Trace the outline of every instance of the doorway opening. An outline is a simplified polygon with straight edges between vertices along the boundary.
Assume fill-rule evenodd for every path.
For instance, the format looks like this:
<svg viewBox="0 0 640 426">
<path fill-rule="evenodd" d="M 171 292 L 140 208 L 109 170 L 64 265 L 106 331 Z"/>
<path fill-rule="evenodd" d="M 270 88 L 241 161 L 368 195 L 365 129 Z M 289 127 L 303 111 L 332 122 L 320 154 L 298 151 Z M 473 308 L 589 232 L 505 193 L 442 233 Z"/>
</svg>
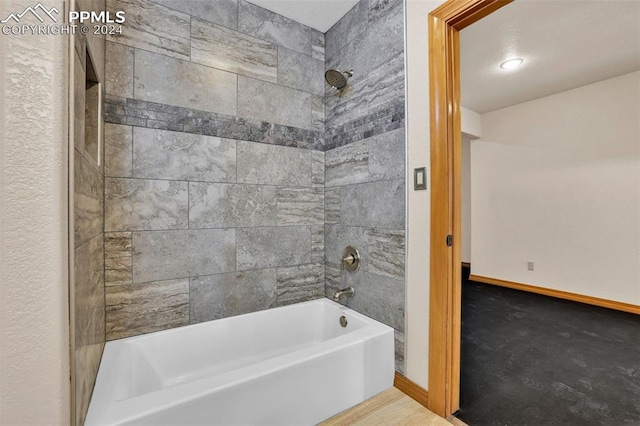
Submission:
<svg viewBox="0 0 640 426">
<path fill-rule="evenodd" d="M 430 45 L 431 133 L 432 190 L 430 299 L 429 394 L 429 407 L 440 415 L 448 416 L 460 407 L 460 379 L 461 285 L 461 240 L 463 231 L 460 208 L 462 191 L 461 184 L 461 131 L 460 30 L 511 2 L 471 1 L 449 1 L 429 15 Z M 639 306 L 631 304 L 615 303 L 614 309 L 638 312 Z M 605 298 L 591 297 L 573 300 L 594 304 L 610 302 Z M 528 286 L 528 288 L 519 288 L 531 292 L 542 292 L 545 288 Z M 557 292 L 554 297 L 569 298 L 580 295 Z M 530 265 L 522 262 L 522 270 L 534 271 L 533 258 Z M 508 286 L 506 281 L 493 280 L 492 285 Z M 619 249 L 610 251 L 619 254 Z M 635 234 L 637 227 L 631 229 Z"/>
</svg>

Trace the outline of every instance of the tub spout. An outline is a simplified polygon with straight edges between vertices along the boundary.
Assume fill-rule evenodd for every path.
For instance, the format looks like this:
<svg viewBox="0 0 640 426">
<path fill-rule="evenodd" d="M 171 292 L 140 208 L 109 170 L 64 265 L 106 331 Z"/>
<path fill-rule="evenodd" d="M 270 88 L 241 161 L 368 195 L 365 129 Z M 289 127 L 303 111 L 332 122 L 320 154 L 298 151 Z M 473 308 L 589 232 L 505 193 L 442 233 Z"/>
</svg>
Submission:
<svg viewBox="0 0 640 426">
<path fill-rule="evenodd" d="M 345 295 L 348 297 L 352 297 L 355 295 L 355 291 L 353 287 L 348 287 L 335 292 L 334 297 L 333 295 L 333 300 L 339 302 L 341 296 Z"/>
</svg>

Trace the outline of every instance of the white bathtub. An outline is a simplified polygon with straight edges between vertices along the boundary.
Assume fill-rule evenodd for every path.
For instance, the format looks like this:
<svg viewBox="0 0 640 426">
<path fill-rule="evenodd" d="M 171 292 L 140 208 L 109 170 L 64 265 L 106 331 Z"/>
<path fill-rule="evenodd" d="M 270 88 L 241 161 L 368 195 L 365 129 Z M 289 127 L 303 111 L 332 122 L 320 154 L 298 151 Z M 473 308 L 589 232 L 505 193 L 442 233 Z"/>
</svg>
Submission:
<svg viewBox="0 0 640 426">
<path fill-rule="evenodd" d="M 106 343 L 85 425 L 312 425 L 359 403 L 392 386 L 394 371 L 394 340 L 393 329 L 328 299 L 312 301 Z M 344 329 L 339 322 L 339 317 L 344 315 L 349 323 Z"/>
</svg>

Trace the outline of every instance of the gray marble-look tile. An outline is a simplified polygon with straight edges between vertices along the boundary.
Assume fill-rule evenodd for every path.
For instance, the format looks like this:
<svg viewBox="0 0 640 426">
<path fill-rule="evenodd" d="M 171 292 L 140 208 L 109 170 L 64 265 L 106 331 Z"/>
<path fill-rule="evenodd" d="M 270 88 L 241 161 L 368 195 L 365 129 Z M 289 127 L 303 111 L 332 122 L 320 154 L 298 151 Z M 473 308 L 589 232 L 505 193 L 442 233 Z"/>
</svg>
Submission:
<svg viewBox="0 0 640 426">
<path fill-rule="evenodd" d="M 76 327 L 75 340 L 76 346 L 84 346 L 104 342 L 105 331 L 104 326 L 104 241 L 103 234 L 99 234 L 84 244 L 75 248 L 74 283 L 75 313 L 75 323 Z"/>
<path fill-rule="evenodd" d="M 368 52 L 375 51 L 377 54 L 372 55 L 371 60 L 372 67 L 367 70 L 371 70 L 389 61 L 396 53 L 404 51 L 404 35 L 405 31 L 404 24 L 405 17 L 403 7 L 394 7 L 384 16 L 370 25 L 369 30 L 366 35 L 366 39 L 365 43 L 368 47 Z"/>
<path fill-rule="evenodd" d="M 333 188 L 325 188 L 325 197 L 324 201 L 325 205 L 325 224 L 337 224 L 340 222 L 341 210 L 341 187 L 335 187 Z"/>
<path fill-rule="evenodd" d="M 253 227 L 260 226 L 276 226 L 276 187 L 263 185 L 223 184 L 213 183 L 190 182 L 189 187 L 189 228 L 200 228 Z"/>
<path fill-rule="evenodd" d="M 103 173 L 103 164 L 98 162 L 104 153 L 100 150 L 104 147 L 99 139 L 100 133 L 99 127 L 102 120 L 100 100 L 101 94 L 101 87 L 97 84 L 88 84 L 84 83 L 85 87 L 85 103 L 84 107 L 85 119 L 84 155 L 88 158 L 97 166 L 101 173 Z"/>
<path fill-rule="evenodd" d="M 369 12 L 368 19 L 370 23 L 377 21 L 385 16 L 397 6 L 402 8 L 403 0 L 369 0 Z"/>
<path fill-rule="evenodd" d="M 361 270 L 354 273 L 327 266 L 325 270 L 326 281 L 325 296 L 331 299 L 336 291 L 350 286 L 354 287 L 355 297 L 343 298 L 342 301 L 349 307 L 361 313 L 392 327 L 396 330 L 404 332 L 405 289 L 403 280 L 397 280 L 377 275 Z"/>
<path fill-rule="evenodd" d="M 237 102 L 237 91 L 238 75 L 229 72 L 140 50 L 135 51 L 134 95 L 135 99 L 173 105 L 234 116 L 238 113 Z"/>
<path fill-rule="evenodd" d="M 238 107 L 237 112 L 240 117 L 255 119 L 295 127 L 311 130 L 319 130 L 318 125 L 314 120 L 314 110 L 317 114 L 317 103 L 322 101 L 322 97 L 276 84 L 242 76 L 238 76 Z"/>
<path fill-rule="evenodd" d="M 105 307 L 104 284 L 104 245 L 103 234 L 100 234 L 83 245 L 75 249 L 74 285 L 75 329 L 74 337 L 76 354 L 86 357 L 76 362 L 76 393 L 78 400 L 84 407 L 79 411 L 82 419 L 86 411 L 96 375 L 105 339 Z"/>
<path fill-rule="evenodd" d="M 131 126 L 122 125 L 110 123 L 105 123 L 104 128 L 105 160 L 105 175 L 111 177 L 132 177 L 132 157 L 133 131 Z"/>
<path fill-rule="evenodd" d="M 355 223 L 361 226 L 366 226 L 386 228 L 403 229 L 405 224 L 405 184 L 404 179 L 373 182 L 351 185 L 341 187 L 341 223 Z"/>
<path fill-rule="evenodd" d="M 173 280 L 107 287 L 106 292 L 106 318 L 107 340 L 113 340 L 132 336 L 181 326 L 189 324 L 189 280 L 185 279 Z"/>
<path fill-rule="evenodd" d="M 290 266 L 308 263 L 311 251 L 311 232 L 309 226 L 285 226 L 281 227 L 249 228 L 237 228 L 237 270 L 249 270 L 283 266 Z"/>
<path fill-rule="evenodd" d="M 75 352 L 75 381 L 76 399 L 75 408 L 77 423 L 79 425 L 83 425 L 94 387 L 104 347 L 104 342 L 94 344 L 76 347 Z"/>
<path fill-rule="evenodd" d="M 394 329 L 394 337 L 395 359 L 395 370 L 399 373 L 405 375 L 405 333 Z"/>
<path fill-rule="evenodd" d="M 86 66 L 86 61 L 87 39 L 86 35 L 79 35 L 73 36 L 73 40 L 75 51 L 77 58 L 80 62 L 82 71 Z"/>
<path fill-rule="evenodd" d="M 169 8 L 174 9 L 192 16 L 224 26 L 228 28 L 237 29 L 237 0 L 184 0 L 180 1 L 172 0 L 149 0 L 155 3 L 163 5 Z"/>
<path fill-rule="evenodd" d="M 310 28 L 290 19 L 250 3 L 244 0 L 238 0 L 238 30 L 242 32 L 277 44 L 284 47 L 309 55 L 312 53 L 311 40 L 311 30 Z"/>
<path fill-rule="evenodd" d="M 134 143 L 133 150 L 133 173 L 135 177 L 159 179 L 193 180 L 215 182 L 235 182 L 236 176 L 236 141 L 216 137 L 136 127 L 133 132 Z"/>
<path fill-rule="evenodd" d="M 324 190 L 320 188 L 279 187 L 277 187 L 277 223 L 279 226 L 286 225 L 318 225 L 324 223 Z"/>
<path fill-rule="evenodd" d="M 325 266 L 325 296 L 332 299 L 335 292 L 342 288 L 341 276 L 342 272 L 339 268 L 333 268 L 329 266 Z"/>
<path fill-rule="evenodd" d="M 324 131 L 325 116 L 324 97 L 322 96 L 313 96 L 310 98 L 311 104 L 311 115 L 312 121 L 311 126 L 313 130 L 320 131 Z"/>
<path fill-rule="evenodd" d="M 311 250 L 310 261 L 314 263 L 324 263 L 325 247 L 325 229 L 324 225 L 312 225 L 311 228 Z"/>
<path fill-rule="evenodd" d="M 277 268 L 277 306 L 283 306 L 307 301 L 324 297 L 324 284 L 325 278 L 324 265 L 321 263 L 288 267 L 281 267 Z"/>
<path fill-rule="evenodd" d="M 190 290 L 191 302 L 190 306 L 191 324 L 195 323 L 229 317 L 276 307 L 276 269 L 262 269 L 253 271 L 236 272 L 225 274 L 195 277 L 190 279 Z"/>
<path fill-rule="evenodd" d="M 132 236 L 132 232 L 109 232 L 105 234 L 105 257 L 120 257 L 126 255 L 130 257 L 132 250 L 132 242 L 131 240 Z"/>
<path fill-rule="evenodd" d="M 366 93 L 367 104 L 370 111 L 386 104 L 404 100 L 405 93 L 404 62 L 404 52 L 400 51 L 387 61 L 381 64 L 370 73 L 368 77 Z"/>
<path fill-rule="evenodd" d="M 325 92 L 324 65 L 324 61 L 311 58 L 307 55 L 281 47 L 277 49 L 277 83 L 291 88 L 323 96 Z"/>
<path fill-rule="evenodd" d="M 84 154 L 85 140 L 85 107 L 86 85 L 86 76 L 84 66 L 77 53 L 74 57 L 73 73 L 74 71 L 74 93 L 73 97 L 74 107 L 74 121 L 73 125 L 74 147 Z"/>
<path fill-rule="evenodd" d="M 133 282 L 132 236 L 132 232 L 107 232 L 105 236 L 105 285 L 110 286 L 128 284 Z"/>
<path fill-rule="evenodd" d="M 161 5 L 152 3 L 146 0 L 106 0 L 107 8 L 112 14 L 118 11 L 125 11 L 126 22 L 122 25 L 123 29 L 122 34 L 113 34 L 107 35 L 107 40 L 181 59 L 189 60 L 190 50 L 190 16 L 186 14 L 168 8 Z"/>
<path fill-rule="evenodd" d="M 123 285 L 132 283 L 133 266 L 132 257 L 128 256 L 129 257 L 115 257 L 105 258 L 105 286 Z"/>
<path fill-rule="evenodd" d="M 368 239 L 369 263 L 368 271 L 372 273 L 398 279 L 403 279 L 405 271 L 405 230 L 375 229 L 369 230 Z"/>
<path fill-rule="evenodd" d="M 191 61 L 197 63 L 228 71 L 250 77 L 273 82 L 278 82 L 280 69 L 278 50 L 276 45 L 254 37 L 208 22 L 192 18 L 191 31 Z"/>
<path fill-rule="evenodd" d="M 186 229 L 188 225 L 188 183 L 175 181 L 114 178 L 107 178 L 105 188 L 105 231 L 112 231 L 155 230 L 172 229 Z"/>
<path fill-rule="evenodd" d="M 237 141 L 237 179 L 238 183 L 301 186 L 311 187 L 311 175 L 312 151 L 306 149 L 278 146 L 252 142 Z"/>
<path fill-rule="evenodd" d="M 106 56 L 105 73 L 106 77 L 105 84 L 105 92 L 109 95 L 111 95 L 128 98 L 133 98 L 134 62 L 134 48 L 120 44 L 111 42 L 106 42 Z"/>
<path fill-rule="evenodd" d="M 405 110 L 404 99 L 399 102 L 386 104 L 379 108 L 373 110 L 369 110 L 367 114 L 344 124 L 337 126 L 333 125 L 330 117 L 324 136 L 324 145 L 326 150 L 365 139 L 369 137 L 404 127 L 405 123 Z"/>
<path fill-rule="evenodd" d="M 325 121 L 328 128 L 333 128 L 344 125 L 367 116 L 368 112 L 368 99 L 370 96 L 368 91 L 370 87 L 368 83 L 368 75 L 356 74 L 349 81 L 347 86 L 340 91 L 333 89 L 328 86 L 325 97 Z"/>
<path fill-rule="evenodd" d="M 75 246 L 78 247 L 103 232 L 104 225 L 104 178 L 97 168 L 92 164 L 85 157 L 74 150 L 75 165 L 74 170 L 74 210 L 75 220 L 74 224 Z"/>
<path fill-rule="evenodd" d="M 311 156 L 311 174 L 312 172 L 311 180 L 312 186 L 317 187 L 324 188 L 325 180 L 325 153 L 321 151 L 317 151 L 313 150 Z"/>
<path fill-rule="evenodd" d="M 311 33 L 312 58 L 320 60 L 323 62 L 325 61 L 325 37 L 324 33 L 314 29 L 310 29 Z"/>
<path fill-rule="evenodd" d="M 236 231 L 232 229 L 199 229 L 195 230 L 149 231 L 133 233 L 133 249 L 134 283 L 229 272 L 235 269 L 236 251 L 235 247 Z"/>
<path fill-rule="evenodd" d="M 405 128 L 395 130 L 378 135 L 368 139 L 369 145 L 369 168 L 370 180 L 380 180 L 405 179 Z"/>
<path fill-rule="evenodd" d="M 86 40 L 86 44 L 92 53 L 96 73 L 99 81 L 105 81 L 104 76 L 105 41 L 107 37 L 103 34 L 94 34 L 94 31 L 91 31 L 85 35 Z M 94 11 L 99 13 L 105 10 L 106 2 L 105 0 L 77 0 L 77 9 L 84 11 Z"/>
<path fill-rule="evenodd" d="M 385 16 L 377 21 L 358 37 L 354 38 L 350 43 L 331 56 L 327 55 L 327 68 L 333 68 L 340 67 L 345 70 L 353 69 L 357 75 L 368 75 L 380 65 L 385 63 L 396 54 L 404 50 L 404 16 L 402 8 L 398 7 L 393 9 Z"/>
<path fill-rule="evenodd" d="M 326 32 L 326 57 L 330 58 L 347 44 L 366 30 L 368 25 L 368 0 L 360 0 L 357 4 Z"/>
<path fill-rule="evenodd" d="M 404 311 L 405 305 L 405 290 L 404 281 L 381 276 L 364 271 L 358 271 L 354 273 L 343 271 L 341 275 L 341 284 L 342 288 L 350 286 L 354 287 L 355 292 L 355 296 L 346 299 L 346 305 L 351 308 L 363 314 L 379 321 L 399 331 L 404 331 L 405 327 Z"/>
<path fill-rule="evenodd" d="M 369 180 L 369 151 L 368 142 L 364 140 L 330 150 L 325 153 L 325 183 L 327 187 L 351 184 L 365 182 Z"/>
<path fill-rule="evenodd" d="M 334 225 L 326 225 L 325 230 L 325 261 L 327 266 L 338 269 L 342 269 L 341 261 L 343 257 L 343 253 L 346 247 L 351 246 L 355 247 L 359 252 L 361 259 L 361 270 L 368 270 L 369 261 L 368 234 L 368 228 L 352 226 Z"/>
</svg>

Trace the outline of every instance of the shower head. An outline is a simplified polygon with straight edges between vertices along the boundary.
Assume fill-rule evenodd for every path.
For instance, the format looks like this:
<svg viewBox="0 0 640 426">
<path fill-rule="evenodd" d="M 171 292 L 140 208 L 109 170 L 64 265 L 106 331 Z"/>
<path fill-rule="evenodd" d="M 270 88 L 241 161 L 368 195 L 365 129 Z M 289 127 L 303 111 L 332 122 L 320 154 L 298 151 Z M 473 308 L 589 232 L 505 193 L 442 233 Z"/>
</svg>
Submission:
<svg viewBox="0 0 640 426">
<path fill-rule="evenodd" d="M 353 76 L 353 70 L 343 72 L 335 69 L 330 69 L 326 71 L 325 76 L 326 82 L 332 87 L 337 90 L 343 89 L 347 84 L 347 79 Z"/>
</svg>

